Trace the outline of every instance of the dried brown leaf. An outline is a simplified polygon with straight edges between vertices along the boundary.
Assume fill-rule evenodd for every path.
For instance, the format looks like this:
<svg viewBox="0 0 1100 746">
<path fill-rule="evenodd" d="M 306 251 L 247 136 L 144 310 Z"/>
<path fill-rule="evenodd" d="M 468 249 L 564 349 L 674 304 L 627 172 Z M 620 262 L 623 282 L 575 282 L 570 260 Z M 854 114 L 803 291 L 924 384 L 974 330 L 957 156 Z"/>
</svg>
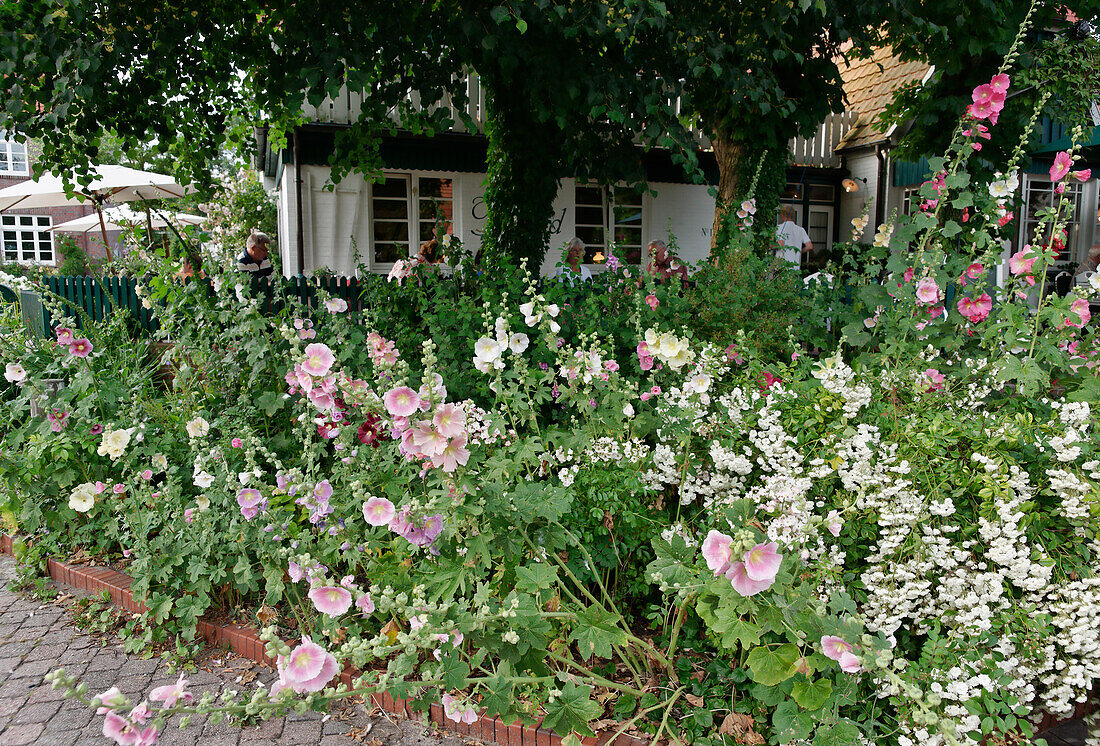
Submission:
<svg viewBox="0 0 1100 746">
<path fill-rule="evenodd" d="M 693 706 L 698 707 L 705 707 L 705 699 L 702 697 L 690 694 L 685 694 L 684 697 L 687 702 Z"/>
</svg>

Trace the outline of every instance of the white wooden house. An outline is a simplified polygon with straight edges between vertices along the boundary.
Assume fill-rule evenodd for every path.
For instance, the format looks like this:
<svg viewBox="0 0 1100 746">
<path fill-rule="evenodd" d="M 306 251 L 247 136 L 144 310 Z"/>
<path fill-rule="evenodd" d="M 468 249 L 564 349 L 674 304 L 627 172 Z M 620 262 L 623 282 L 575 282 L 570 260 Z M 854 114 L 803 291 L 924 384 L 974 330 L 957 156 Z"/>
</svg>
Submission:
<svg viewBox="0 0 1100 746">
<path fill-rule="evenodd" d="M 317 106 L 304 105 L 308 123 L 293 132 L 287 150 L 273 153 L 261 132 L 256 165 L 279 197 L 279 253 L 286 274 L 310 273 L 324 266 L 338 274 L 353 274 L 359 264 L 378 274 L 388 272 L 396 259 L 416 254 L 419 243 L 429 239 L 439 216 L 468 247 L 478 245 L 485 220 L 485 104 L 476 74 L 467 79 L 473 132 L 459 123 L 453 131 L 428 138 L 399 133 L 385 138 L 381 148 L 385 180 L 373 183 L 354 173 L 330 189 L 328 161 L 337 131 L 358 119 L 361 96 L 348 91 Z M 848 110 L 828 116 L 812 138 L 794 138 L 783 201 L 796 208 L 796 222 L 806 228 L 818 251 L 803 261 L 808 272 L 823 264 L 833 243 L 850 239 L 852 221 L 873 198 L 869 224 L 861 238 L 871 242 L 877 225 L 892 215 L 910 213 L 918 187 L 928 176 L 926 163 L 895 162 L 890 155 L 899 133 L 877 124 L 877 117 L 900 85 L 927 80 L 934 71 L 926 64 L 901 62 L 888 50 L 880 50 L 873 59 L 854 62 L 843 71 Z M 662 150 L 642 154 L 652 194 L 637 195 L 563 179 L 554 207 L 551 244 L 541 271 L 548 274 L 562 258 L 560 248 L 575 235 L 586 242 L 589 262 L 612 241 L 634 261 L 645 263 L 647 242 L 674 234 L 683 260 L 696 262 L 708 256 L 714 205 L 708 186 L 690 183 Z M 1065 262 L 1082 262 L 1092 244 L 1100 239 L 1097 223 L 1097 183 L 1096 179 L 1069 187 L 1077 206 Z M 1020 181 L 1025 215 L 1032 215 L 1053 196 L 1041 152 L 1030 174 Z M 711 184 L 717 181 L 717 168 L 705 138 L 699 132 L 700 161 Z M 1044 141 L 1054 144 L 1063 133 L 1053 127 Z M 1018 242 L 1032 223 L 1025 219 Z"/>
</svg>

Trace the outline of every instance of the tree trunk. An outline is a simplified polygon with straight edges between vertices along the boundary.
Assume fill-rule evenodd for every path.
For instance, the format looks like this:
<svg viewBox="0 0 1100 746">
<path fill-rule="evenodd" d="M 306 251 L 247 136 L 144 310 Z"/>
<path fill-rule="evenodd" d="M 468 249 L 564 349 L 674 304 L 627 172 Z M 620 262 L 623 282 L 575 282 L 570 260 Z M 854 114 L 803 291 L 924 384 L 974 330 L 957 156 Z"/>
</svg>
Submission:
<svg viewBox="0 0 1100 746">
<path fill-rule="evenodd" d="M 711 142 L 719 170 L 718 192 L 715 207 L 715 212 L 711 235 L 711 252 L 715 249 L 722 234 L 722 227 L 725 216 L 734 203 L 739 185 L 739 171 L 745 148 L 741 143 L 734 142 L 726 134 L 715 131 L 711 136 Z"/>
<path fill-rule="evenodd" d="M 556 132 L 546 132 L 554 127 L 532 117 L 533 101 L 519 91 L 487 86 L 487 110 L 486 133 L 489 141 L 487 159 L 488 175 L 485 199 L 487 218 L 484 229 L 483 246 L 489 260 L 511 257 L 517 261 L 526 257 L 530 269 L 537 274 L 548 246 L 554 201 L 559 191 L 560 154 Z"/>
</svg>

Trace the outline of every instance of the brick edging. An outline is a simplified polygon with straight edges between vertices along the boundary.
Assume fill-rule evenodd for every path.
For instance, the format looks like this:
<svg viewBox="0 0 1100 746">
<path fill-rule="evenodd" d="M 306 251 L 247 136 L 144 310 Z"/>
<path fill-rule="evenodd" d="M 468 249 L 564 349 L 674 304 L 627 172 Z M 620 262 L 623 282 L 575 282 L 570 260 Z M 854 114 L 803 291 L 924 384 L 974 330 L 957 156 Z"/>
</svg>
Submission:
<svg viewBox="0 0 1100 746">
<path fill-rule="evenodd" d="M 441 703 L 431 703 L 429 713 L 412 711 L 409 700 L 394 699 L 388 692 L 370 694 L 372 704 L 389 713 L 418 722 L 434 724 L 437 728 L 502 746 L 561 746 L 562 738 L 557 733 L 540 727 L 523 725 L 519 720 L 506 725 L 500 718 L 480 714 L 473 724 L 457 723 L 445 718 Z M 47 558 L 47 570 L 51 579 L 91 593 L 109 592 L 113 604 L 137 615 L 148 610 L 146 606 L 134 600 L 130 587 L 133 579 L 125 574 L 106 567 L 73 565 Z M 275 662 L 266 652 L 256 630 L 250 626 L 221 624 L 199 617 L 196 633 L 212 647 L 228 647 L 235 653 L 258 663 L 275 668 Z M 649 742 L 623 733 L 612 744 L 608 744 L 616 731 L 612 730 L 581 739 L 584 746 L 649 746 Z M 3 532 L 0 536 L 0 552 L 13 555 L 13 537 Z M 339 676 L 340 681 L 350 687 L 356 671 L 350 667 L 344 669 Z"/>
</svg>

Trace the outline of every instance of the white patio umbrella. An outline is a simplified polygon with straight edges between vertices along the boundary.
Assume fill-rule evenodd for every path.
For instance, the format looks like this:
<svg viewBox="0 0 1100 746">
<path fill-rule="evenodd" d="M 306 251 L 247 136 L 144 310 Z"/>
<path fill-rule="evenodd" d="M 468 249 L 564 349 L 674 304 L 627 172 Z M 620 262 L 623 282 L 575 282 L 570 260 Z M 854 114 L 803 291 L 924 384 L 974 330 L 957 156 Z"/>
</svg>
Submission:
<svg viewBox="0 0 1100 746">
<path fill-rule="evenodd" d="M 26 209 L 78 205 L 91 201 L 97 212 L 108 259 L 112 259 L 107 239 L 107 229 L 103 214 L 104 202 L 116 203 L 155 199 L 178 198 L 194 191 L 194 187 L 181 185 L 171 176 L 115 165 L 94 166 L 96 177 L 87 187 L 74 182 L 74 192 L 71 197 L 67 194 L 62 178 L 54 174 L 45 174 L 39 179 L 22 182 L 0 190 L 0 212 L 15 208 Z"/>
<path fill-rule="evenodd" d="M 102 209 L 103 227 L 110 232 L 123 230 L 133 224 L 147 224 L 156 229 L 164 228 L 172 225 L 200 225 L 207 219 L 203 216 L 177 212 L 154 212 L 152 218 L 147 220 L 147 215 L 132 210 L 124 205 Z M 99 214 L 80 217 L 52 227 L 49 231 L 58 232 L 74 232 L 85 233 L 90 230 L 101 227 Z"/>
</svg>

